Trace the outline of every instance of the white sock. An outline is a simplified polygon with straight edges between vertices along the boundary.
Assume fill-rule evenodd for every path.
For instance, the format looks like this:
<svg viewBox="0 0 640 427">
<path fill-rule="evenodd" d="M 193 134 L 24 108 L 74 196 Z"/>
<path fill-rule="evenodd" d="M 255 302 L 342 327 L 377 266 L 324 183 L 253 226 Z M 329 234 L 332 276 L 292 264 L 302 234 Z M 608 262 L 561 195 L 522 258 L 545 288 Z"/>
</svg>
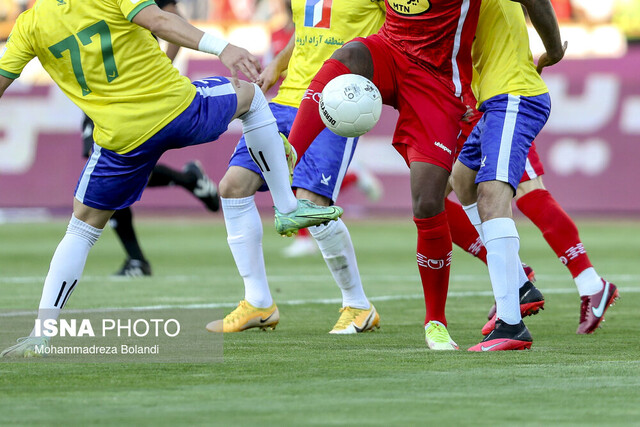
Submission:
<svg viewBox="0 0 640 427">
<path fill-rule="evenodd" d="M 497 317 L 508 324 L 518 324 L 521 320 L 519 301 L 519 271 L 522 267 L 518 257 L 519 243 L 519 236 L 513 220 L 509 218 L 497 218 L 482 223 L 485 246 L 487 250 L 487 263 L 496 303 Z"/>
<path fill-rule="evenodd" d="M 240 116 L 247 147 L 254 161 L 258 165 L 269 188 L 275 206 L 280 213 L 289 213 L 297 209 L 297 201 L 291 189 L 289 178 L 289 172 L 282 140 L 278 132 L 276 121 L 260 88 L 255 83 L 255 93 L 251 106 L 248 112 Z"/>
<path fill-rule="evenodd" d="M 42 321 L 49 319 L 58 319 L 61 310 L 66 303 L 82 275 L 87 257 L 91 248 L 101 235 L 102 230 L 95 228 L 72 216 L 65 235 L 59 244 L 52 258 L 48 273 L 46 277 L 39 306 L 38 319 Z"/>
<path fill-rule="evenodd" d="M 316 240 L 326 262 L 336 282 L 342 291 L 343 303 L 343 307 L 349 306 L 353 308 L 368 309 L 370 304 L 365 295 L 358 269 L 354 248 L 347 227 L 341 219 L 329 223 L 329 225 L 322 225 L 309 227 L 309 231 Z"/>
<path fill-rule="evenodd" d="M 587 296 L 592 295 L 602 290 L 603 284 L 602 279 L 597 273 L 593 267 L 590 267 L 581 272 L 578 276 L 574 278 L 580 296 Z"/>
<path fill-rule="evenodd" d="M 472 224 L 476 229 L 482 242 L 484 242 L 483 232 L 482 227 L 482 221 L 481 221 L 477 206 L 477 202 L 467 206 L 463 206 L 464 211 Z"/>
<path fill-rule="evenodd" d="M 529 280 L 525 272 L 520 259 L 518 255 L 518 260 L 520 267 L 518 271 L 519 277 L 518 281 L 519 285 L 519 288 L 523 287 Z"/>
<path fill-rule="evenodd" d="M 227 240 L 239 272 L 243 279 L 245 288 L 245 298 L 253 307 L 263 308 L 270 307 L 273 303 L 268 284 L 263 256 L 262 243 L 263 230 L 261 219 L 254 201 L 254 196 L 243 198 L 220 198 L 228 236 Z"/>
</svg>

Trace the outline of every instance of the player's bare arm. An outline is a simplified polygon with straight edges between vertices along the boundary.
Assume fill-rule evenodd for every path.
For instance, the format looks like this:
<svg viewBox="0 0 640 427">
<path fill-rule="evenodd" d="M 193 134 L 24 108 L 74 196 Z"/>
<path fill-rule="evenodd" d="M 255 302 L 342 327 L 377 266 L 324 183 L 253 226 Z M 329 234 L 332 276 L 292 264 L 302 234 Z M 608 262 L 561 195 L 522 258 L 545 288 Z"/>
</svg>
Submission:
<svg viewBox="0 0 640 427">
<path fill-rule="evenodd" d="M 171 43 L 196 50 L 206 51 L 217 55 L 222 63 L 231 71 L 234 83 L 238 88 L 238 72 L 242 72 L 255 82 L 258 78 L 261 70 L 260 62 L 245 49 L 225 42 L 198 29 L 179 16 L 162 10 L 154 5 L 143 8 L 133 19 L 134 23 L 147 29 L 159 37 Z"/>
<path fill-rule="evenodd" d="M 260 75 L 257 83 L 261 88 L 264 94 L 275 84 L 282 73 L 283 72 L 288 69 L 289 62 L 295 45 L 295 35 L 293 35 L 284 49 L 278 53 L 275 57 L 265 68 Z"/>
<path fill-rule="evenodd" d="M 179 52 L 180 46 L 172 43 L 169 43 L 166 49 L 166 54 L 169 59 L 173 62 Z M 164 11 L 175 14 L 181 17 L 181 15 L 176 4 L 172 3 L 166 5 L 161 9 Z"/>
<path fill-rule="evenodd" d="M 13 81 L 13 79 L 10 79 L 6 77 L 0 75 L 0 97 L 2 97 L 2 96 L 7 88 L 8 88 Z"/>
<path fill-rule="evenodd" d="M 563 44 L 561 40 L 557 19 L 550 0 L 512 0 L 520 3 L 525 6 L 534 27 L 541 38 L 545 47 L 546 51 L 540 58 L 537 65 L 537 70 L 540 74 L 543 68 L 555 64 L 561 60 L 567 47 L 567 41 Z"/>
</svg>

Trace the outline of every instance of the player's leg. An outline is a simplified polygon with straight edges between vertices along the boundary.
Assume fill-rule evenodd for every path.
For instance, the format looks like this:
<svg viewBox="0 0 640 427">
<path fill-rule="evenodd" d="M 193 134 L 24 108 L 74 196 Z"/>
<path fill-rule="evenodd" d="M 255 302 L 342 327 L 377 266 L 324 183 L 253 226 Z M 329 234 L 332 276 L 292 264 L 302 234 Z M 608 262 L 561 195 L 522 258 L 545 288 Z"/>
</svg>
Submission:
<svg viewBox="0 0 640 427">
<path fill-rule="evenodd" d="M 116 274 L 118 276 L 126 276 L 130 277 L 149 276 L 152 274 L 150 265 L 143 253 L 137 238 L 133 225 L 133 217 L 131 207 L 116 210 L 111 217 L 110 224 L 113 229 L 116 233 L 124 248 L 127 254 L 127 259 L 122 267 Z"/>
<path fill-rule="evenodd" d="M 577 334 L 586 334 L 593 333 L 601 323 L 607 309 L 618 297 L 617 287 L 600 276 L 592 265 L 580 238 L 577 226 L 571 218 L 544 187 L 542 178 L 539 174 L 534 178 L 523 181 L 519 184 L 516 194 L 516 205 L 542 232 L 543 236 L 560 260 L 569 270 L 574 280 L 581 298 L 581 309 Z M 603 301 L 602 310 L 598 309 Z M 595 312 L 591 308 L 596 308 Z"/>
<path fill-rule="evenodd" d="M 149 179 L 148 187 L 179 186 L 190 192 L 204 204 L 207 209 L 213 212 L 218 211 L 220 204 L 217 186 L 207 175 L 202 166 L 198 161 L 191 161 L 185 164 L 182 171 L 177 170 L 161 164 L 156 165 Z"/>
<path fill-rule="evenodd" d="M 477 171 L 468 167 L 458 160 L 453 167 L 452 178 L 452 182 L 457 196 L 463 205 L 464 211 L 468 218 L 481 236 L 482 234 L 482 222 L 478 211 L 477 200 L 477 186 L 475 182 Z M 537 314 L 540 310 L 544 308 L 544 298 L 542 294 L 533 284 L 533 270 L 526 265 L 521 263 L 518 269 L 518 280 L 520 312 L 522 317 Z M 478 140 L 471 139 L 465 149 L 464 159 L 466 163 L 470 164 L 479 168 L 480 164 L 480 160 L 475 164 L 471 163 L 473 146 L 479 151 L 479 145 Z M 488 334 L 495 328 L 496 314 L 496 306 L 495 302 L 491 309 L 488 317 L 489 321 L 483 326 L 482 330 L 483 336 Z"/>
<path fill-rule="evenodd" d="M 209 323 L 206 329 L 212 332 L 239 332 L 253 327 L 274 328 L 279 320 L 279 312 L 270 292 L 266 272 L 262 245 L 263 229 L 261 219 L 254 200 L 255 193 L 265 185 L 257 166 L 251 159 L 243 139 L 238 145 L 230 161 L 230 166 L 220 182 L 221 201 L 227 234 L 227 241 L 244 284 L 244 298 L 240 305 L 224 318 Z"/>
<path fill-rule="evenodd" d="M 352 162 L 344 177 L 340 190 L 342 191 L 354 185 L 356 185 L 359 190 L 366 195 L 369 200 L 373 202 L 377 201 L 382 197 L 383 187 L 380 181 L 372 172 L 362 165 Z M 284 257 L 292 258 L 313 255 L 318 252 L 318 247 L 314 240 L 309 233 L 307 229 L 301 229 L 299 233 L 295 236 L 294 242 L 283 250 Z"/>
<path fill-rule="evenodd" d="M 381 93 L 388 93 L 387 97 L 394 100 L 400 113 L 393 138 L 394 146 L 410 168 L 410 181 L 414 222 L 417 228 L 417 263 L 422 284 L 426 311 L 424 324 L 426 342 L 431 350 L 455 350 L 459 348 L 447 332 L 447 320 L 445 315 L 452 250 L 452 241 L 444 205 L 445 193 L 455 153 L 456 141 L 460 129 L 459 121 L 466 109 L 446 86 L 402 55 L 394 57 L 395 69 L 380 72 Z M 397 93 L 389 93 L 389 81 L 394 81 L 398 88 Z"/>
<path fill-rule="evenodd" d="M 296 119 L 291 130 L 290 141 L 297 152 L 300 159 L 311 144 L 325 127 L 320 117 L 318 106 L 321 93 L 328 82 L 340 75 L 352 73 L 361 75 L 369 79 L 373 78 L 374 70 L 372 57 L 368 47 L 361 42 L 362 39 L 355 39 L 360 41 L 353 41 L 346 44 L 334 52 L 331 58 L 326 61 L 312 80 L 301 102 Z"/>
<path fill-rule="evenodd" d="M 243 132 L 249 152 L 252 158 L 260 168 L 264 179 L 269 187 L 276 209 L 276 227 L 281 234 L 293 234 L 297 229 L 319 224 L 339 218 L 342 214 L 342 209 L 335 206 L 321 208 L 303 201 L 297 201 L 290 187 L 290 174 L 282 138 L 278 131 L 275 119 L 262 93 L 256 85 L 244 83 L 236 90 L 238 105 L 234 118 L 240 118 L 243 124 Z"/>
<path fill-rule="evenodd" d="M 439 166 L 422 161 L 412 161 L 410 165 L 411 190 L 414 221 L 417 228 L 417 262 L 423 290 L 426 310 L 425 325 L 426 341 L 430 348 L 436 350 L 453 350 L 459 348 L 451 338 L 446 328 L 447 324 L 445 310 L 447 298 L 452 250 L 452 242 L 447 220 L 447 215 L 444 209 L 444 194 L 449 175 L 449 171 Z"/>
<path fill-rule="evenodd" d="M 493 329 L 480 344 L 472 347 L 471 351 L 518 349 L 530 348 L 532 339 L 521 317 L 518 283 L 521 276 L 522 265 L 519 258 L 519 237 L 511 212 L 511 201 L 525 168 L 526 157 L 533 140 L 546 121 L 550 106 L 548 94 L 535 97 L 523 97 L 508 95 L 500 95 L 484 102 L 482 107 L 485 113 L 475 129 L 467 143 L 460 154 L 459 160 L 469 168 L 478 171 L 476 178 L 478 185 L 477 209 L 482 223 L 482 236 L 487 252 L 488 267 L 496 301 L 497 319 Z"/>
<path fill-rule="evenodd" d="M 67 232 L 54 253 L 44 285 L 37 318 L 42 322 L 47 319 L 57 319 L 59 315 L 81 278 L 89 251 L 100 236 L 105 225 L 115 210 L 127 207 L 141 196 L 150 172 L 158 157 L 153 155 L 148 156 L 145 161 L 135 161 L 136 165 L 126 164 L 132 157 L 121 155 L 94 145 L 94 149 L 82 173 L 75 192 L 73 215 L 67 228 Z M 32 336 L 7 349 L 0 354 L 3 357 L 25 357 L 34 355 L 34 345 L 48 345 L 48 338 Z"/>
<path fill-rule="evenodd" d="M 342 293 L 343 305 L 340 318 L 330 333 L 337 334 L 347 334 L 361 332 L 375 328 L 379 323 L 379 317 L 373 305 L 368 301 L 364 292 L 358 268 L 355 252 L 348 229 L 342 220 L 323 225 L 310 227 L 310 231 L 322 253 L 326 263 Z M 331 206 L 337 199 L 347 170 L 357 144 L 357 138 L 347 138 L 338 136 L 325 129 L 317 138 L 296 167 L 294 174 L 293 185 L 297 190 L 297 197 L 310 200 L 321 206 Z"/>
</svg>

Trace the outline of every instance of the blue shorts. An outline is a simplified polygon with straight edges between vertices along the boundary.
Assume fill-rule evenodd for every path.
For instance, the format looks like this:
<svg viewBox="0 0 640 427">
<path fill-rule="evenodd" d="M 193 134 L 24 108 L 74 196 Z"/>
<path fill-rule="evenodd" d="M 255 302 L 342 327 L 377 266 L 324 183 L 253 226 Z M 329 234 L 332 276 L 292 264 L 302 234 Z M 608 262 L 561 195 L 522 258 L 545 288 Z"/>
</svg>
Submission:
<svg viewBox="0 0 640 427">
<path fill-rule="evenodd" d="M 505 94 L 493 97 L 483 103 L 480 109 L 484 114 L 463 146 L 458 158 L 467 167 L 478 172 L 476 179 L 476 183 L 496 180 L 509 183 L 515 191 L 523 175 L 530 146 L 548 119 L 550 111 L 550 98 L 548 94 L 529 97 Z"/>
<path fill-rule="evenodd" d="M 75 191 L 75 198 L 89 207 L 105 210 L 119 210 L 131 205 L 140 198 L 155 165 L 165 151 L 213 141 L 226 131 L 229 124 L 237 109 L 237 98 L 232 83 L 224 77 L 212 77 L 202 80 L 194 81 L 197 91 L 194 99 L 187 109 L 140 146 L 125 154 L 120 154 L 94 144 L 93 151 L 83 170 Z"/>
<path fill-rule="evenodd" d="M 352 158 L 356 147 L 358 138 L 348 138 L 336 135 L 326 128 L 317 137 L 300 160 L 294 171 L 293 188 L 302 188 L 328 198 L 334 203 L 337 199 L 342 182 Z M 277 121 L 278 130 L 288 138 L 298 108 L 270 102 L 270 108 Z M 262 177 L 260 170 L 250 157 L 244 137 L 239 140 L 228 166 L 239 166 L 254 172 Z M 268 187 L 264 183 L 258 191 L 268 191 Z"/>
</svg>

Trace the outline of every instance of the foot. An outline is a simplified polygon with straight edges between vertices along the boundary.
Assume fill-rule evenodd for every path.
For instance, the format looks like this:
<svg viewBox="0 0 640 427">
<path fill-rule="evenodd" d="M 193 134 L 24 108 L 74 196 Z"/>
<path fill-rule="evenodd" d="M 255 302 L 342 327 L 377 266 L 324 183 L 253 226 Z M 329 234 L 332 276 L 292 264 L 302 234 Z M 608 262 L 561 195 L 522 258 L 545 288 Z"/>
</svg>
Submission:
<svg viewBox="0 0 640 427">
<path fill-rule="evenodd" d="M 354 334 L 368 331 L 372 331 L 380 327 L 379 324 L 380 318 L 374 306 L 371 303 L 369 309 L 361 309 L 349 307 L 350 306 L 344 307 L 340 310 L 341 314 L 337 322 L 329 333 L 332 334 Z"/>
<path fill-rule="evenodd" d="M 527 277 L 529 282 L 534 283 L 536 282 L 535 273 L 533 269 L 531 267 L 524 263 L 522 263 L 522 266 L 525 273 Z M 495 316 L 496 312 L 496 307 L 495 302 L 494 304 L 489 311 L 487 318 L 490 320 Z"/>
<path fill-rule="evenodd" d="M 451 338 L 446 327 L 441 322 L 431 321 L 425 325 L 425 339 L 429 348 L 433 350 L 459 350 L 458 346 Z"/>
<path fill-rule="evenodd" d="M 599 327 L 604 320 L 604 315 L 609 306 L 613 305 L 619 297 L 619 293 L 615 285 L 602 279 L 603 286 L 601 291 L 595 294 L 581 297 L 581 307 L 579 325 L 576 334 L 591 334 Z"/>
<path fill-rule="evenodd" d="M 45 355 L 44 351 L 49 345 L 49 337 L 24 337 L 18 339 L 16 344 L 4 350 L 0 354 L 0 358 L 18 358 L 41 357 Z"/>
<path fill-rule="evenodd" d="M 541 292 L 528 280 L 519 290 L 520 300 L 520 308 L 521 316 L 524 317 L 537 314 L 540 310 L 544 310 L 544 298 Z M 482 327 L 482 334 L 487 335 L 494 329 L 496 320 L 496 314 Z"/>
<path fill-rule="evenodd" d="M 114 274 L 115 276 L 130 277 L 136 277 L 151 276 L 152 274 L 151 268 L 149 263 L 145 260 L 131 259 L 127 259 L 121 269 Z"/>
<path fill-rule="evenodd" d="M 316 205 L 309 200 L 301 199 L 297 201 L 297 209 L 290 213 L 286 214 L 282 214 L 275 207 L 275 226 L 278 233 L 289 237 L 297 233 L 299 229 L 322 224 L 326 224 L 332 220 L 337 220 L 343 213 L 343 209 L 337 206 L 330 206 L 326 207 Z"/>
<path fill-rule="evenodd" d="M 269 308 L 260 308 L 252 306 L 247 300 L 242 300 L 236 309 L 222 319 L 213 321 L 206 325 L 206 329 L 211 332 L 222 332 L 226 333 L 235 332 L 240 332 L 252 328 L 259 328 L 263 330 L 269 329 L 274 330 L 279 321 L 279 312 L 275 302 Z"/>
<path fill-rule="evenodd" d="M 186 163 L 183 169 L 183 173 L 192 174 L 195 178 L 195 186 L 191 191 L 205 206 L 209 210 L 213 212 L 218 211 L 220 206 L 220 203 L 218 191 L 216 184 L 207 176 L 200 162 L 196 161 L 193 161 Z"/>
<path fill-rule="evenodd" d="M 529 349 L 532 344 L 532 338 L 530 333 L 522 320 L 517 325 L 510 325 L 499 319 L 495 323 L 495 328 L 478 344 L 468 349 L 468 351 L 479 352 L 489 351 L 520 350 Z"/>
<path fill-rule="evenodd" d="M 294 169 L 296 165 L 297 161 L 297 153 L 294 148 L 289 142 L 283 133 L 278 133 L 283 141 L 287 163 L 289 171 L 290 182 L 292 185 Z"/>
<path fill-rule="evenodd" d="M 283 256 L 289 258 L 293 258 L 307 256 L 316 254 L 319 250 L 314 238 L 309 237 L 297 236 L 292 244 L 286 247 L 283 251 Z"/>
</svg>

